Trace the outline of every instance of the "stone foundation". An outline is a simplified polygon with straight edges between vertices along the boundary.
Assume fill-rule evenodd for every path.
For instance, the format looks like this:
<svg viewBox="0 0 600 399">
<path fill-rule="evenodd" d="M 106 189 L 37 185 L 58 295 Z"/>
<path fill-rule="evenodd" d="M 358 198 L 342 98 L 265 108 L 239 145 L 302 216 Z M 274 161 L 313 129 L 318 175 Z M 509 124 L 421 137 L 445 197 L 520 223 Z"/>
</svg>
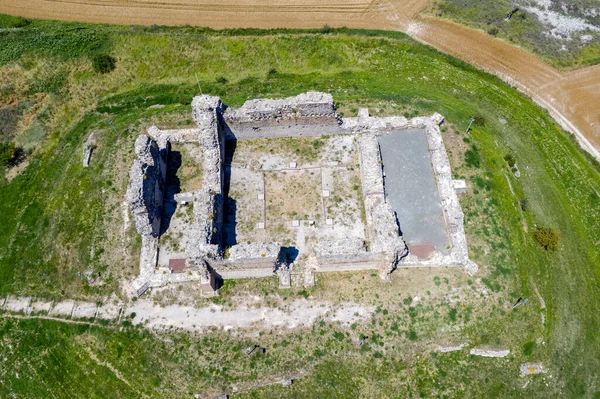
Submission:
<svg viewBox="0 0 600 399">
<path fill-rule="evenodd" d="M 298 96 L 279 100 L 250 100 L 238 109 L 225 109 L 219 98 L 204 95 L 194 98 L 191 108 L 197 129 L 163 130 L 153 127 L 137 139 L 135 146 L 137 157 L 131 169 L 127 198 L 143 241 L 139 275 L 131 285 L 139 293 L 150 287 L 185 281 L 200 281 L 202 295 L 216 288 L 215 279 L 268 277 L 277 274 L 281 288 L 289 288 L 297 275 L 308 285 L 314 284 L 314 272 L 362 270 L 377 270 L 382 280 L 388 280 L 394 269 L 400 267 L 462 266 L 470 275 L 478 269 L 469 259 L 463 223 L 464 218 L 452 180 L 450 167 L 438 125 L 443 118 L 438 114 L 409 120 L 403 117 L 373 118 L 363 109 L 357 118 L 341 119 L 336 112 L 332 96 L 324 93 L 310 92 Z M 225 249 L 222 240 L 225 196 L 224 187 L 225 175 L 224 158 L 226 137 L 244 138 L 320 136 L 326 134 L 355 135 L 359 151 L 361 184 L 366 220 L 364 241 L 357 239 L 322 240 L 304 248 L 296 262 L 282 258 L 283 249 L 280 243 L 246 242 Z M 450 246 L 449 253 L 436 253 L 425 261 L 409 253 L 400 231 L 396 214 L 386 198 L 385 181 L 377 136 L 384 132 L 412 128 L 425 129 Z M 201 190 L 176 194 L 174 201 L 192 207 L 192 225 L 184 255 L 191 266 L 185 273 L 172 274 L 157 265 L 157 256 L 160 249 L 160 232 L 168 151 L 172 142 L 184 143 L 189 142 L 198 143 L 203 152 Z M 297 228 L 314 228 L 309 226 L 298 225 Z"/>
</svg>

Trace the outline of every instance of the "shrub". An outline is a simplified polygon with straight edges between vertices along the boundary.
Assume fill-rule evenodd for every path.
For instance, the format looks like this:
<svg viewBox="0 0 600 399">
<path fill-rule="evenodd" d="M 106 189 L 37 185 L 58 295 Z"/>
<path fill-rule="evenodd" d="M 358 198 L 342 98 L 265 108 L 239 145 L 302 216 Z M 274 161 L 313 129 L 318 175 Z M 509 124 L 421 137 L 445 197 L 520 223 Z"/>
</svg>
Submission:
<svg viewBox="0 0 600 399">
<path fill-rule="evenodd" d="M 275 68 L 271 68 L 268 72 L 268 77 L 273 77 L 277 75 L 278 73 L 278 72 Z"/>
<path fill-rule="evenodd" d="M 15 131 L 18 119 L 18 112 L 15 107 L 11 106 L 0 106 L 0 137 L 6 139 L 11 137 Z"/>
<path fill-rule="evenodd" d="M 524 344 L 522 350 L 523 348 L 523 354 L 528 357 L 531 356 L 536 345 L 536 343 L 532 341 Z"/>
<path fill-rule="evenodd" d="M 465 152 L 465 162 L 466 166 L 475 168 L 479 168 L 481 164 L 481 160 L 478 148 L 477 147 L 473 145 L 470 149 Z"/>
<path fill-rule="evenodd" d="M 559 240 L 559 231 L 554 228 L 539 228 L 535 231 L 534 236 L 535 240 L 539 243 L 540 246 L 547 250 L 554 250 L 558 248 Z"/>
<path fill-rule="evenodd" d="M 490 35 L 496 37 L 499 32 L 498 28 L 494 26 L 489 29 L 487 33 Z"/>
<path fill-rule="evenodd" d="M 116 67 L 116 59 L 108 54 L 98 54 L 92 58 L 92 66 L 95 72 L 105 74 L 113 71 Z"/>
<path fill-rule="evenodd" d="M 482 114 L 478 113 L 473 117 L 474 121 L 474 124 L 477 126 L 484 126 L 485 124 L 485 120 Z"/>
<path fill-rule="evenodd" d="M 0 28 L 19 28 L 24 27 L 30 24 L 30 21 L 22 17 L 17 17 L 5 15 L 0 15 Z"/>
<path fill-rule="evenodd" d="M 505 155 L 504 159 L 508 164 L 511 168 L 515 166 L 516 162 L 516 160 L 512 154 L 508 154 L 506 155 Z"/>
<path fill-rule="evenodd" d="M 528 206 L 528 200 L 524 198 L 519 201 L 522 211 L 526 211 Z"/>
<path fill-rule="evenodd" d="M 219 84 L 226 84 L 228 81 L 228 79 L 223 76 L 218 76 L 220 77 L 217 77 L 215 81 Z"/>
<path fill-rule="evenodd" d="M 326 24 L 320 29 L 321 33 L 326 34 L 331 33 L 333 30 L 334 29 L 327 24 Z"/>
<path fill-rule="evenodd" d="M 10 142 L 0 143 L 0 167 L 16 166 L 18 164 L 23 160 L 25 154 L 21 147 L 16 147 L 14 143 Z"/>
</svg>

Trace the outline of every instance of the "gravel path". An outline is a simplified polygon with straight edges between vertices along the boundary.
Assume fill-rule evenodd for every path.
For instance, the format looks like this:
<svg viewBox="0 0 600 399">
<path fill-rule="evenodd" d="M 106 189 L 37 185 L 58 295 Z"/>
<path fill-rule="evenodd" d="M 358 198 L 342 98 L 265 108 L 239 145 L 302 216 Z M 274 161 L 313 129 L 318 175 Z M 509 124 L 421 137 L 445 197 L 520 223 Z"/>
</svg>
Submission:
<svg viewBox="0 0 600 399">
<path fill-rule="evenodd" d="M 101 319 L 112 320 L 129 318 L 134 324 L 140 323 L 150 329 L 165 329 L 176 327 L 192 331 L 200 331 L 210 328 L 221 328 L 225 330 L 257 328 L 265 329 L 280 328 L 289 329 L 311 325 L 321 319 L 346 325 L 369 318 L 374 311 L 374 307 L 348 303 L 335 305 L 330 302 L 299 299 L 279 308 L 260 306 L 239 306 L 233 309 L 226 308 L 220 305 L 212 305 L 201 308 L 194 308 L 189 306 L 173 305 L 161 307 L 148 300 L 139 300 L 128 305 L 112 303 L 97 307 L 96 303 L 84 302 L 76 302 L 68 300 L 39 308 L 37 315 L 28 315 L 5 313 L 0 316 L 25 319 L 41 319 L 59 321 L 68 323 L 92 325 L 96 322 L 77 320 L 77 316 L 96 320 Z M 11 297 L 11 303 L 30 303 L 30 297 Z M 6 310 L 24 314 L 27 310 L 21 306 L 6 309 Z"/>
</svg>

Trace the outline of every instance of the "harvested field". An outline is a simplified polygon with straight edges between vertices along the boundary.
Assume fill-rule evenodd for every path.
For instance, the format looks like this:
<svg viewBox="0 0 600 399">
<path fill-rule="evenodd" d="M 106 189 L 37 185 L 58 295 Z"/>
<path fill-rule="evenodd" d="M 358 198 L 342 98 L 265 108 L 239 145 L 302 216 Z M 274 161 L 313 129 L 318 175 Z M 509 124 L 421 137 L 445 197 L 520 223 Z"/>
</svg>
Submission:
<svg viewBox="0 0 600 399">
<path fill-rule="evenodd" d="M 335 27 L 348 26 L 360 28 L 380 27 L 379 21 L 382 15 L 391 14 L 385 20 L 392 26 L 397 20 L 405 20 L 427 4 L 428 0 L 413 0 L 392 2 L 383 0 L 356 0 L 352 1 L 330 0 L 323 2 L 315 0 L 269 0 L 265 1 L 245 0 L 228 0 L 221 2 L 215 2 L 187 0 L 139 0 L 135 1 L 113 0 L 95 0 L 91 1 L 77 0 L 26 0 L 18 2 L 8 1 L 0 1 L 0 13 L 37 18 L 120 24 L 161 25 L 180 25 L 209 26 L 215 28 L 236 28 L 243 27 L 266 28 L 287 27 L 292 28 L 321 27 L 326 24 Z M 394 3 L 399 3 L 398 8 L 404 11 L 399 15 Z"/>
<path fill-rule="evenodd" d="M 548 65 L 532 54 L 504 41 L 492 37 L 482 31 L 464 27 L 446 20 L 427 16 L 417 18 L 417 14 L 428 6 L 429 0 L 357 0 L 350 2 L 331 0 L 325 3 L 313 1 L 272 0 L 257 2 L 253 0 L 228 0 L 219 4 L 188 0 L 174 1 L 141 0 L 137 1 L 111 0 L 101 1 L 25 0 L 17 2 L 2 0 L 0 4 L 0 13 L 37 18 L 109 23 L 149 25 L 153 24 L 206 26 L 217 29 L 250 27 L 257 28 L 317 28 L 325 26 L 396 30 L 404 31 L 414 38 L 496 75 L 533 97 L 536 102 L 548 109 L 554 118 L 565 128 L 575 133 L 579 141 L 596 159 L 600 159 L 600 109 L 597 105 L 600 101 L 600 67 L 596 66 L 570 72 L 561 72 Z"/>
</svg>

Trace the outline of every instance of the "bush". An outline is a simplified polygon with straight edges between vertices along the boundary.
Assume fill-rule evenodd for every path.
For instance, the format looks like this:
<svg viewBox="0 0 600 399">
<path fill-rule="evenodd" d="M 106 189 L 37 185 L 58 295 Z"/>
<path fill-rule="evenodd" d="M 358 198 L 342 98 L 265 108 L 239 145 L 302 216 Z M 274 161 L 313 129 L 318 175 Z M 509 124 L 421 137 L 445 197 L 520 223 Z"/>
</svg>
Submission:
<svg viewBox="0 0 600 399">
<path fill-rule="evenodd" d="M 25 154 L 21 147 L 16 147 L 14 143 L 10 142 L 0 143 L 0 167 L 16 166 L 18 164 L 23 160 Z"/>
<path fill-rule="evenodd" d="M 98 54 L 92 58 L 92 66 L 95 72 L 105 74 L 113 71 L 116 67 L 116 59 L 108 54 Z"/>
<path fill-rule="evenodd" d="M 334 30 L 328 25 L 326 24 L 320 29 L 321 33 L 326 34 L 330 33 Z"/>
<path fill-rule="evenodd" d="M 0 28 L 21 28 L 26 26 L 30 24 L 30 21 L 22 17 L 17 17 L 5 15 L 0 15 Z"/>
<path fill-rule="evenodd" d="M 481 164 L 481 159 L 478 148 L 477 147 L 473 145 L 470 149 L 465 152 L 465 162 L 466 166 L 475 168 L 479 168 Z"/>
<path fill-rule="evenodd" d="M 478 113 L 473 117 L 474 121 L 474 124 L 477 126 L 484 126 L 485 124 L 485 120 L 482 114 Z"/>
<path fill-rule="evenodd" d="M 519 201 L 522 211 L 526 211 L 528 206 L 528 200 L 525 198 L 524 198 Z"/>
<path fill-rule="evenodd" d="M 216 78 L 216 82 L 220 84 L 226 84 L 228 81 L 228 79 L 222 76 L 220 76 Z"/>
<path fill-rule="evenodd" d="M 559 231 L 554 228 L 538 228 L 534 234 L 535 239 L 544 249 L 549 250 L 554 250 L 558 248 L 559 240 Z"/>
<path fill-rule="evenodd" d="M 505 155 L 504 159 L 508 164 L 511 168 L 515 166 L 516 162 L 516 160 L 513 155 L 509 154 Z"/>
<path fill-rule="evenodd" d="M 498 28 L 494 26 L 489 29 L 487 33 L 490 35 L 496 37 L 499 32 Z"/>
</svg>

